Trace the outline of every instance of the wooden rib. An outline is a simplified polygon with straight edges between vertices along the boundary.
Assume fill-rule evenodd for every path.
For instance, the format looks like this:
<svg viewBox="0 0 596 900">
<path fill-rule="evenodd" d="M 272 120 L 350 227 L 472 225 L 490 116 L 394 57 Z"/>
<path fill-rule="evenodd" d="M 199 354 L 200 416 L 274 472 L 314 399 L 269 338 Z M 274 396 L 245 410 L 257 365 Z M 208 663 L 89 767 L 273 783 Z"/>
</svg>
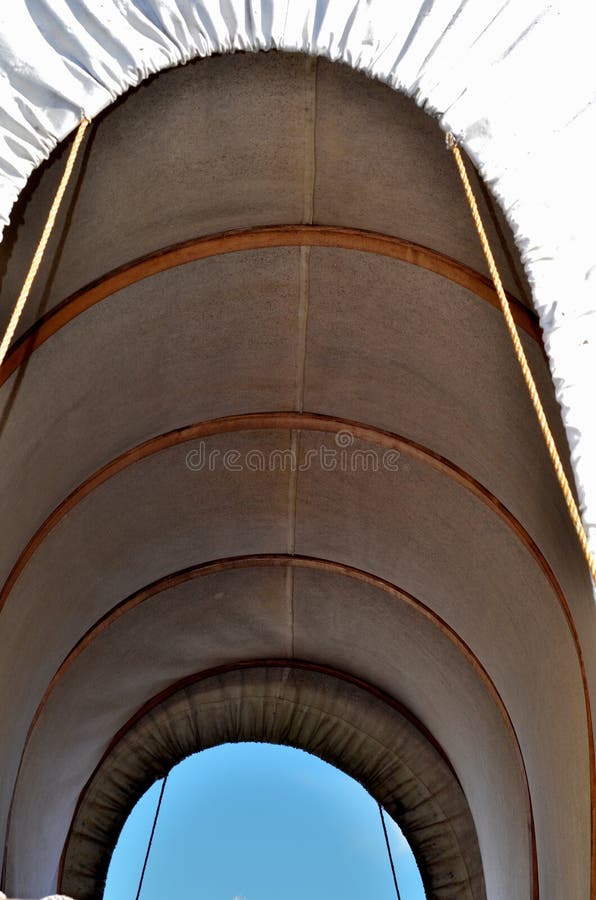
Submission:
<svg viewBox="0 0 596 900">
<path fill-rule="evenodd" d="M 402 261 L 432 272 L 465 288 L 494 307 L 499 308 L 498 298 L 489 279 L 462 263 L 439 252 L 397 237 L 357 229 L 311 225 L 285 225 L 226 232 L 198 238 L 160 250 L 119 267 L 73 294 L 42 317 L 14 344 L 0 369 L 0 385 L 48 339 L 77 316 L 116 292 L 163 271 L 195 261 L 219 255 L 243 251 L 296 246 L 311 246 L 352 250 L 375 254 Z M 513 296 L 508 294 L 515 322 L 542 347 L 541 331 L 535 316 Z"/>
<path fill-rule="evenodd" d="M 515 738 L 521 758 L 523 758 L 515 730 L 502 697 L 484 666 L 468 644 L 462 639 L 457 631 L 425 603 L 395 584 L 363 570 L 346 564 L 311 556 L 276 553 L 272 554 L 255 554 L 217 559 L 186 568 L 163 577 L 137 591 L 115 606 L 93 624 L 66 656 L 51 680 L 32 719 L 24 746 L 24 752 L 39 718 L 51 695 L 68 670 L 93 642 L 121 618 L 142 604 L 164 592 L 190 581 L 224 572 L 242 569 L 287 567 L 311 569 L 350 578 L 383 591 L 416 611 L 438 628 L 462 653 L 475 671 L 485 683 L 492 698 L 500 708 L 509 730 Z"/>
<path fill-rule="evenodd" d="M 126 468 L 161 451 L 198 439 L 249 430 L 307 430 L 335 434 L 348 429 L 354 438 L 395 450 L 432 467 L 472 493 L 494 512 L 513 532 L 531 554 L 546 576 L 564 609 L 568 609 L 566 600 L 554 573 L 538 547 L 524 527 L 506 507 L 485 487 L 462 468 L 426 447 L 403 436 L 347 419 L 326 416 L 314 413 L 287 411 L 235 415 L 200 422 L 156 436 L 128 450 L 109 462 L 83 482 L 55 508 L 25 546 L 9 575 L 0 592 L 0 611 L 2 610 L 14 585 L 34 553 L 53 528 L 91 492 Z"/>
</svg>

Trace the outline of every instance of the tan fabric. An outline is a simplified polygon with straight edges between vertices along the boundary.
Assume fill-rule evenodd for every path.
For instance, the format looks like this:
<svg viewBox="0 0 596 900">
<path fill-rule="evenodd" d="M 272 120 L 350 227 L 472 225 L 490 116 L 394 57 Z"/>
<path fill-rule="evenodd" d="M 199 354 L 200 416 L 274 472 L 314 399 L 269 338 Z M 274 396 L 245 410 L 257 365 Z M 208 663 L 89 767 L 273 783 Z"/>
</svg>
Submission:
<svg viewBox="0 0 596 900">
<path fill-rule="evenodd" d="M 0 832 L 7 847 L 3 887 L 13 897 L 40 897 L 56 890 L 59 861 L 78 796 L 117 730 L 154 694 L 192 673 L 245 660 L 295 656 L 349 672 L 395 696 L 423 722 L 454 763 L 474 818 L 490 900 L 531 900 L 536 881 L 544 898 L 590 898 L 590 763 L 584 685 L 572 629 L 576 629 L 592 685 L 596 671 L 595 613 L 590 588 L 497 310 L 475 294 L 432 271 L 371 252 L 313 245 L 224 253 L 146 277 L 78 315 L 49 338 L 2 388 L 0 496 L 5 513 L 0 555 L 3 582 L 50 514 L 86 479 L 143 442 L 205 420 L 300 409 L 393 432 L 428 449 L 419 457 L 401 456 L 398 471 L 328 471 L 319 463 L 298 471 L 190 471 L 185 458 L 199 443 L 172 446 L 120 469 L 83 497 L 36 544 L 9 593 L 0 620 Z M 424 112 L 389 88 L 330 62 L 272 53 L 218 57 L 164 73 L 115 105 L 94 126 L 67 216 L 25 310 L 24 329 L 105 272 L 161 248 L 214 233 L 281 223 L 358 228 L 417 243 L 482 270 L 476 235 L 440 131 Z M 150 583 L 210 562 L 263 554 L 291 554 L 351 567 L 413 594 L 433 612 L 430 618 L 383 591 L 319 570 L 280 570 L 276 578 L 246 569 L 164 591 L 105 627 L 115 608 Z M 63 165 L 57 157 L 30 185 L 4 249 L 2 296 L 17 295 Z M 296 446 L 301 463 L 323 447 L 337 448 L 336 436 L 303 427 L 256 431 L 245 428 L 206 440 L 206 450 L 271 453 Z M 524 337 L 555 427 L 558 421 L 550 376 L 538 345 Z M 55 673 L 90 628 L 94 635 L 45 695 Z M 571 606 L 571 628 L 544 560 L 548 561 Z M 531 812 L 536 826 L 536 879 L 532 879 Z M 457 633 L 479 664 L 450 639 L 440 623 Z M 519 289 L 517 273 L 502 265 L 509 289 Z M 458 471 L 435 466 L 436 456 L 447 459 Z M 495 501 L 473 492 L 473 478 Z M 358 439 L 350 450 L 376 449 Z"/>
</svg>

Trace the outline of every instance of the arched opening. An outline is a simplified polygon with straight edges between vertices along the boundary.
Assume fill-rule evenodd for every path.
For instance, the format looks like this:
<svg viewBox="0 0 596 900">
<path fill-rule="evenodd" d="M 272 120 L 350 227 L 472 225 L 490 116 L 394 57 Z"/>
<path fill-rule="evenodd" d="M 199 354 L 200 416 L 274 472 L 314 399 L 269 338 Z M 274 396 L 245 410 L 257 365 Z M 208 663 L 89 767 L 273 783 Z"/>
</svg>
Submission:
<svg viewBox="0 0 596 900">
<path fill-rule="evenodd" d="M 166 775 L 174 764 L 196 751 L 232 742 L 255 741 L 305 749 L 355 779 L 388 811 L 404 832 L 415 854 L 428 897 L 449 896 L 482 900 L 486 896 L 475 827 L 463 790 L 447 756 L 410 712 L 396 702 L 343 673 L 326 671 L 305 663 L 272 660 L 265 664 L 257 662 L 223 671 L 203 673 L 153 699 L 122 730 L 105 754 L 81 796 L 63 854 L 60 881 L 62 892 L 86 900 L 101 896 L 111 853 L 130 810 L 154 779 Z"/>
<path fill-rule="evenodd" d="M 251 897 L 274 900 L 282 893 L 286 900 L 324 900 L 330 896 L 391 898 L 396 894 L 377 804 L 355 781 L 313 755 L 289 747 L 267 744 L 226 744 L 188 757 L 169 772 L 141 890 L 143 900 L 169 896 L 184 896 L 190 891 L 214 898 Z M 126 821 L 111 858 L 103 900 L 127 900 L 137 894 L 162 783 L 158 782 L 140 799 Z M 412 852 L 402 832 L 389 816 L 384 816 L 402 900 L 424 900 L 424 890 Z"/>
</svg>

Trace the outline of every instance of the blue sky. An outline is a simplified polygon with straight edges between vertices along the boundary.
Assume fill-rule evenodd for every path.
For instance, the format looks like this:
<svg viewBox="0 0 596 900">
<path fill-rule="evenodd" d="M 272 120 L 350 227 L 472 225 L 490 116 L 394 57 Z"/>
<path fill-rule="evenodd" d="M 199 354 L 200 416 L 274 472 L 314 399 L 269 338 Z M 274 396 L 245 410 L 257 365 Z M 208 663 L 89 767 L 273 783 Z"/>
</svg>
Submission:
<svg viewBox="0 0 596 900">
<path fill-rule="evenodd" d="M 224 745 L 187 758 L 170 772 L 140 900 L 331 900 L 396 900 L 377 804 L 357 783 L 330 765 L 302 751 L 274 745 L 245 743 Z M 104 900 L 134 900 L 161 783 L 156 784 L 139 800 L 123 829 L 110 865 Z M 402 900 L 424 900 L 424 893 L 414 858 L 396 824 L 386 818 Z"/>
</svg>

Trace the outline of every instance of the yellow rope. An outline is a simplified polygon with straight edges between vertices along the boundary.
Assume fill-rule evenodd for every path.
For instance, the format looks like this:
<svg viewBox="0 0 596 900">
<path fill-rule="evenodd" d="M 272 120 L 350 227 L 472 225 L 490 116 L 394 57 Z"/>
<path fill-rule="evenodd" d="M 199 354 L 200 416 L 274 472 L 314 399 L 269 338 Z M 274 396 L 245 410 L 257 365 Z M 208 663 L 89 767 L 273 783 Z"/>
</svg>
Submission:
<svg viewBox="0 0 596 900">
<path fill-rule="evenodd" d="M 453 136 L 448 134 L 447 143 L 453 153 L 476 228 L 506 323 L 543 436 L 572 521 L 593 579 L 596 585 L 596 561 L 589 548 L 588 538 L 581 519 L 580 514 L 563 467 L 527 358 L 520 339 L 502 283 L 479 212 L 477 204 L 459 148 Z"/>
<path fill-rule="evenodd" d="M 0 345 L 0 366 L 2 365 L 40 265 L 49 239 L 66 189 L 71 176 L 81 143 L 89 123 L 89 119 L 83 118 L 77 130 L 66 164 L 64 172 L 52 204 L 40 239 L 22 288 Z"/>
</svg>

